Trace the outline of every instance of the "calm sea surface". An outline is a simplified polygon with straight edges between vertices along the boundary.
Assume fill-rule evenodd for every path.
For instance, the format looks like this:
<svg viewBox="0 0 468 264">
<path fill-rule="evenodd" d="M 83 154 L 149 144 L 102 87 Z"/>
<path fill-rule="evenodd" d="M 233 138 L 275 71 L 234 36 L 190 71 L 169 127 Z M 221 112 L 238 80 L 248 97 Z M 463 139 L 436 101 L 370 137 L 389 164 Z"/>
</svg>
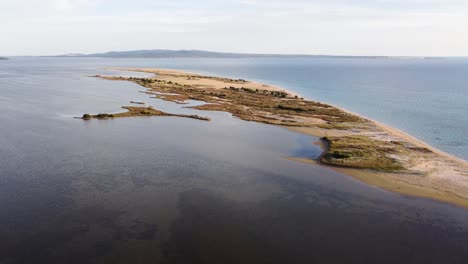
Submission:
<svg viewBox="0 0 468 264">
<path fill-rule="evenodd" d="M 107 67 L 168 67 L 256 80 L 283 86 L 311 98 L 335 104 L 402 129 L 446 151 L 467 158 L 467 106 L 468 64 L 462 60 L 405 61 L 395 60 L 307 60 L 301 59 L 223 60 L 188 60 L 16 58 L 8 61 L 0 61 L 0 263 L 466 263 L 468 256 L 468 210 L 429 200 L 402 196 L 365 185 L 330 169 L 289 161 L 286 156 L 316 157 L 321 151 L 313 143 L 316 139 L 271 126 L 243 121 L 221 112 L 200 112 L 151 98 L 139 92 L 142 88 L 132 83 L 108 81 L 86 77 L 97 74 L 131 74 L 103 70 Z M 136 118 L 84 122 L 73 118 L 84 113 L 117 112 L 131 100 L 144 101 L 167 112 L 193 113 L 214 118 L 211 122 L 170 117 Z"/>
</svg>

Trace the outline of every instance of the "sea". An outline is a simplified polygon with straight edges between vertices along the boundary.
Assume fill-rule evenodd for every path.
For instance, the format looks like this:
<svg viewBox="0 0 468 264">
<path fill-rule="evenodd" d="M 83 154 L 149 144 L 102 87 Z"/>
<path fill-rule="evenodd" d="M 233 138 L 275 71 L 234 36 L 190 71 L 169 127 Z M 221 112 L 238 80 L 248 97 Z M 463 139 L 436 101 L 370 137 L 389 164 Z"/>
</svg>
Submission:
<svg viewBox="0 0 468 264">
<path fill-rule="evenodd" d="M 202 112 L 148 97 L 140 86 L 130 82 L 110 81 L 89 77 L 97 74 L 143 77 L 149 74 L 125 72 L 109 69 L 114 67 L 172 68 L 205 74 L 247 79 L 283 87 L 298 93 L 306 98 L 336 105 L 402 130 L 446 152 L 468 160 L 468 59 L 329 59 L 325 58 L 263 59 L 131 59 L 15 57 L 0 63 L 0 263 L 465 263 L 468 256 L 468 210 L 450 204 L 388 192 L 362 183 L 330 168 L 293 161 L 287 157 L 317 158 L 321 152 L 316 138 L 292 132 L 279 127 L 244 121 L 222 112 Z M 172 117 L 146 117 L 83 121 L 77 118 L 86 113 L 115 113 L 132 100 L 145 102 L 163 111 L 212 117 L 212 122 Z M 202 103 L 191 101 L 190 106 Z"/>
</svg>

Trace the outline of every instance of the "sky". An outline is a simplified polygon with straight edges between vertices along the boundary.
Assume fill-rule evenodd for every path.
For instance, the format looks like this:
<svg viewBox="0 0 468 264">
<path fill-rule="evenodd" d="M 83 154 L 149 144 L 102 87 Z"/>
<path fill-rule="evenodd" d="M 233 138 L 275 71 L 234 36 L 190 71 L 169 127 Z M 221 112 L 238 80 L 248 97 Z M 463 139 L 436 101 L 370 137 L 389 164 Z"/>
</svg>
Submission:
<svg viewBox="0 0 468 264">
<path fill-rule="evenodd" d="M 215 51 L 259 53 L 350 55 L 429 56 L 468 56 L 468 0 L 198 0 L 125 0 L 0 0 L 0 56 L 31 55 L 48 55 L 148 49 L 197 49 Z"/>
</svg>

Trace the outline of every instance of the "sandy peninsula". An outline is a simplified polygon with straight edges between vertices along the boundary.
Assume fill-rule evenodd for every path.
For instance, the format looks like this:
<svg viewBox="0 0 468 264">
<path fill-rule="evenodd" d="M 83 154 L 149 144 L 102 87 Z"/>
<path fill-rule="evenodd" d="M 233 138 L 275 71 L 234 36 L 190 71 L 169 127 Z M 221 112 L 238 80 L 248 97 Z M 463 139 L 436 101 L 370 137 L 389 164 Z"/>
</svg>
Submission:
<svg viewBox="0 0 468 264">
<path fill-rule="evenodd" d="M 224 111 L 244 120 L 282 126 L 297 132 L 320 137 L 324 144 L 324 154 L 317 160 L 309 160 L 301 158 L 292 158 L 293 160 L 324 165 L 356 178 L 365 183 L 402 194 L 430 198 L 451 203 L 468 208 L 468 163 L 432 147 L 403 132 L 329 104 L 307 100 L 296 94 L 282 88 L 244 80 L 202 75 L 194 73 L 162 69 L 113 69 L 155 74 L 149 78 L 133 78 L 110 76 L 94 76 L 108 80 L 132 81 L 146 88 L 145 93 L 154 98 L 183 104 L 188 100 L 206 101 L 205 105 L 190 107 L 199 110 Z M 128 111 L 112 117 L 123 117 L 149 115 L 160 116 L 180 116 L 156 110 L 138 107 L 125 107 Z M 98 118 L 109 118 L 108 114 L 92 115 L 87 114 L 83 119 Z M 203 120 L 208 119 L 198 116 L 181 116 Z"/>
</svg>

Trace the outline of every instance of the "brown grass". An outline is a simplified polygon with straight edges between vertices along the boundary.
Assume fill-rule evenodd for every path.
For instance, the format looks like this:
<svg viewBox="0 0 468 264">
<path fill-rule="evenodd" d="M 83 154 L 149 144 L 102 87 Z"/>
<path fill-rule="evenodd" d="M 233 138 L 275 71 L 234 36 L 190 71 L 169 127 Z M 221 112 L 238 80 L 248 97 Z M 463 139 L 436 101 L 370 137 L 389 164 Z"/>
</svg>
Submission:
<svg viewBox="0 0 468 264">
<path fill-rule="evenodd" d="M 291 127 L 313 128 L 327 130 L 346 130 L 367 129 L 370 125 L 370 121 L 327 104 L 306 100 L 285 91 L 256 88 L 260 86 L 249 86 L 249 81 L 224 78 L 170 72 L 165 75 L 161 72 L 154 78 L 100 77 L 111 80 L 125 80 L 134 82 L 148 89 L 145 93 L 152 94 L 156 98 L 181 104 L 189 100 L 205 101 L 206 104 L 190 108 L 201 110 L 229 112 L 234 116 L 244 120 Z M 389 155 L 399 153 L 400 147 L 389 143 L 377 141 L 366 137 L 335 137 L 327 139 L 330 144 L 330 148 L 322 159 L 323 163 L 338 166 L 379 170 L 399 170 L 404 167 Z M 136 110 L 123 114 L 127 116 L 158 115 L 171 115 L 154 110 Z M 206 79 L 215 80 L 218 88 L 211 88 L 207 83 Z M 202 86 L 198 86 L 197 82 L 206 83 Z M 184 83 L 188 79 L 192 85 Z M 225 88 L 219 86 L 224 82 Z"/>
<path fill-rule="evenodd" d="M 121 113 L 113 114 L 101 113 L 96 115 L 84 114 L 82 118 L 83 120 L 98 119 L 109 119 L 127 117 L 132 117 L 153 116 L 169 116 L 189 118 L 201 120 L 206 121 L 210 121 L 211 119 L 207 117 L 203 117 L 196 115 L 172 114 L 157 110 L 151 107 L 143 107 L 125 106 L 121 108 L 129 110 Z"/>
</svg>

